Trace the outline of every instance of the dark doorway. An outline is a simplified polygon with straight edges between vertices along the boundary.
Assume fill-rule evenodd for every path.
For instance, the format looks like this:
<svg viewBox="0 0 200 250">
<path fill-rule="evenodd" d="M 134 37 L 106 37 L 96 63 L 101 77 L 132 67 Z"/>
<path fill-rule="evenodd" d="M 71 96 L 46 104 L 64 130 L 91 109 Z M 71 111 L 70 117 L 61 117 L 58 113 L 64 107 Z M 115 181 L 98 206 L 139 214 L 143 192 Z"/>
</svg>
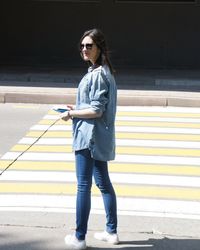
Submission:
<svg viewBox="0 0 200 250">
<path fill-rule="evenodd" d="M 1 31 L 0 48 L 0 65 L 29 65 L 34 67 L 42 65 L 49 66 L 80 67 L 82 64 L 77 47 L 78 42 L 80 37 L 85 30 L 95 27 L 101 28 L 106 34 L 110 45 L 113 64 L 117 67 L 130 68 L 185 68 L 200 69 L 200 5 L 195 1 L 151 1 L 115 1 L 111 0 L 93 1 L 64 1 L 54 0 L 48 1 L 46 0 L 8 1 L 1 3 L 1 17 L 0 27 Z"/>
</svg>

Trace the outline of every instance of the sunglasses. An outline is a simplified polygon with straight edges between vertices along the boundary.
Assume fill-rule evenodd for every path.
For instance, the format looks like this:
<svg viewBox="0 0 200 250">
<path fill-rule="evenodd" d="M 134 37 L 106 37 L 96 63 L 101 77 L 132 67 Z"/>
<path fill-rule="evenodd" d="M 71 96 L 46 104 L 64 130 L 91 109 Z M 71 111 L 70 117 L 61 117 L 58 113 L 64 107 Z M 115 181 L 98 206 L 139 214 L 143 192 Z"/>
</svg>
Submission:
<svg viewBox="0 0 200 250">
<path fill-rule="evenodd" d="M 85 47 L 87 50 L 91 50 L 93 46 L 93 44 L 91 43 L 85 43 L 87 44 L 82 44 L 81 43 L 80 48 L 81 52 Z"/>
</svg>

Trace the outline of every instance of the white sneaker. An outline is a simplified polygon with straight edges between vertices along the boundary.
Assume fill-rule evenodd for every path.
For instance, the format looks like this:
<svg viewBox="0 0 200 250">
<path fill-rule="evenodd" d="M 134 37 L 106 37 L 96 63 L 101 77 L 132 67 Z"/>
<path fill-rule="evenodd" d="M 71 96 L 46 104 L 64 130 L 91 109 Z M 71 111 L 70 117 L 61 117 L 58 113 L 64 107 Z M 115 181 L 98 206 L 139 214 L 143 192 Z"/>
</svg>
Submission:
<svg viewBox="0 0 200 250">
<path fill-rule="evenodd" d="M 75 235 L 67 235 L 65 238 L 65 243 L 68 249 L 73 250 L 71 249 L 76 250 L 83 250 L 87 248 L 86 243 L 86 241 L 84 240 L 78 240 Z"/>
<path fill-rule="evenodd" d="M 103 232 L 95 233 L 94 236 L 94 238 L 98 240 L 107 242 L 114 245 L 119 244 L 119 239 L 117 234 L 113 233 L 109 233 L 105 231 Z"/>
</svg>

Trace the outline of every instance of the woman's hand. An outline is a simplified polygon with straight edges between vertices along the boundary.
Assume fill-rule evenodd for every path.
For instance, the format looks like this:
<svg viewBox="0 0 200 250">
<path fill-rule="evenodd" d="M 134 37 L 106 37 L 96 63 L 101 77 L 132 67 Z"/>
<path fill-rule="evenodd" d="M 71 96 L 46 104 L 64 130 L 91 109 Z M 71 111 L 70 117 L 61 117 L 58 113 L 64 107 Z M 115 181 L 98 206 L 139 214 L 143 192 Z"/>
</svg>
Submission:
<svg viewBox="0 0 200 250">
<path fill-rule="evenodd" d="M 69 111 L 67 111 L 63 113 L 60 114 L 60 118 L 65 121 L 68 121 L 71 117 L 69 114 L 70 109 L 71 110 L 74 110 L 75 108 L 75 106 L 71 104 L 67 104 L 69 105 L 66 105 L 69 110 Z"/>
<path fill-rule="evenodd" d="M 86 119 L 100 118 L 102 116 L 102 112 L 98 112 L 98 113 L 94 110 L 91 108 L 89 108 L 78 110 L 75 109 L 75 106 L 71 105 L 67 105 L 67 107 L 69 110 L 65 112 L 60 114 L 60 118 L 65 121 L 69 121 L 67 120 L 72 119 L 75 117 L 75 118 Z"/>
<path fill-rule="evenodd" d="M 67 111 L 65 112 L 60 114 L 60 119 L 63 119 L 61 120 L 67 121 L 71 118 L 69 114 L 69 111 Z"/>
<path fill-rule="evenodd" d="M 74 110 L 75 109 L 75 105 L 69 104 L 67 104 L 67 108 L 70 110 Z"/>
</svg>

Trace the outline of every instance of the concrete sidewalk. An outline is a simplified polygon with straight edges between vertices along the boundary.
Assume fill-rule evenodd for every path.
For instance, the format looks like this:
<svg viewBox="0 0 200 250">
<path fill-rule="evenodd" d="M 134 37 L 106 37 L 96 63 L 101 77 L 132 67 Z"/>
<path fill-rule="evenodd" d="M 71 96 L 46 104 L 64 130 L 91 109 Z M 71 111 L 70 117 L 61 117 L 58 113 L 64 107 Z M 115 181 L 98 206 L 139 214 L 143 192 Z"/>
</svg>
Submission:
<svg viewBox="0 0 200 250">
<path fill-rule="evenodd" d="M 88 227 L 88 232 L 86 240 L 89 250 L 102 249 L 102 250 L 115 249 L 132 250 L 130 249 L 141 250 L 199 250 L 200 242 L 200 221 L 196 221 L 168 218 L 124 216 L 119 216 L 119 226 L 118 231 L 120 239 L 120 244 L 115 246 L 102 242 L 97 241 L 93 237 L 94 232 L 104 230 L 105 217 L 102 215 L 97 215 L 91 214 Z M 68 213 L 28 212 L 1 212 L 0 217 L 1 225 L 0 223 L 1 234 L 0 249 L 5 250 L 62 250 L 66 249 L 64 242 L 64 238 L 66 234 L 74 232 L 74 228 L 75 218 L 74 214 Z"/>
<path fill-rule="evenodd" d="M 189 92 L 173 91 L 141 90 L 124 90 L 118 89 L 118 105 L 137 106 L 172 106 L 195 107 L 200 107 L 200 92 Z M 52 104 L 57 104 L 74 103 L 76 94 L 76 88 L 62 88 L 40 87 L 31 87 L 9 86 L 0 86 L 0 103 L 29 103 Z"/>
<path fill-rule="evenodd" d="M 188 70 L 122 70 L 116 74 L 116 80 L 118 88 L 118 105 L 156 106 L 175 106 L 200 107 L 200 71 Z M 83 70 L 73 69 L 62 71 L 63 70 L 58 71 L 51 69 L 36 70 L 24 68 L 20 68 L 18 69 L 0 69 L 0 102 L 5 103 L 9 102 L 14 103 L 30 103 L 55 104 L 74 103 L 78 83 L 85 72 Z"/>
</svg>

